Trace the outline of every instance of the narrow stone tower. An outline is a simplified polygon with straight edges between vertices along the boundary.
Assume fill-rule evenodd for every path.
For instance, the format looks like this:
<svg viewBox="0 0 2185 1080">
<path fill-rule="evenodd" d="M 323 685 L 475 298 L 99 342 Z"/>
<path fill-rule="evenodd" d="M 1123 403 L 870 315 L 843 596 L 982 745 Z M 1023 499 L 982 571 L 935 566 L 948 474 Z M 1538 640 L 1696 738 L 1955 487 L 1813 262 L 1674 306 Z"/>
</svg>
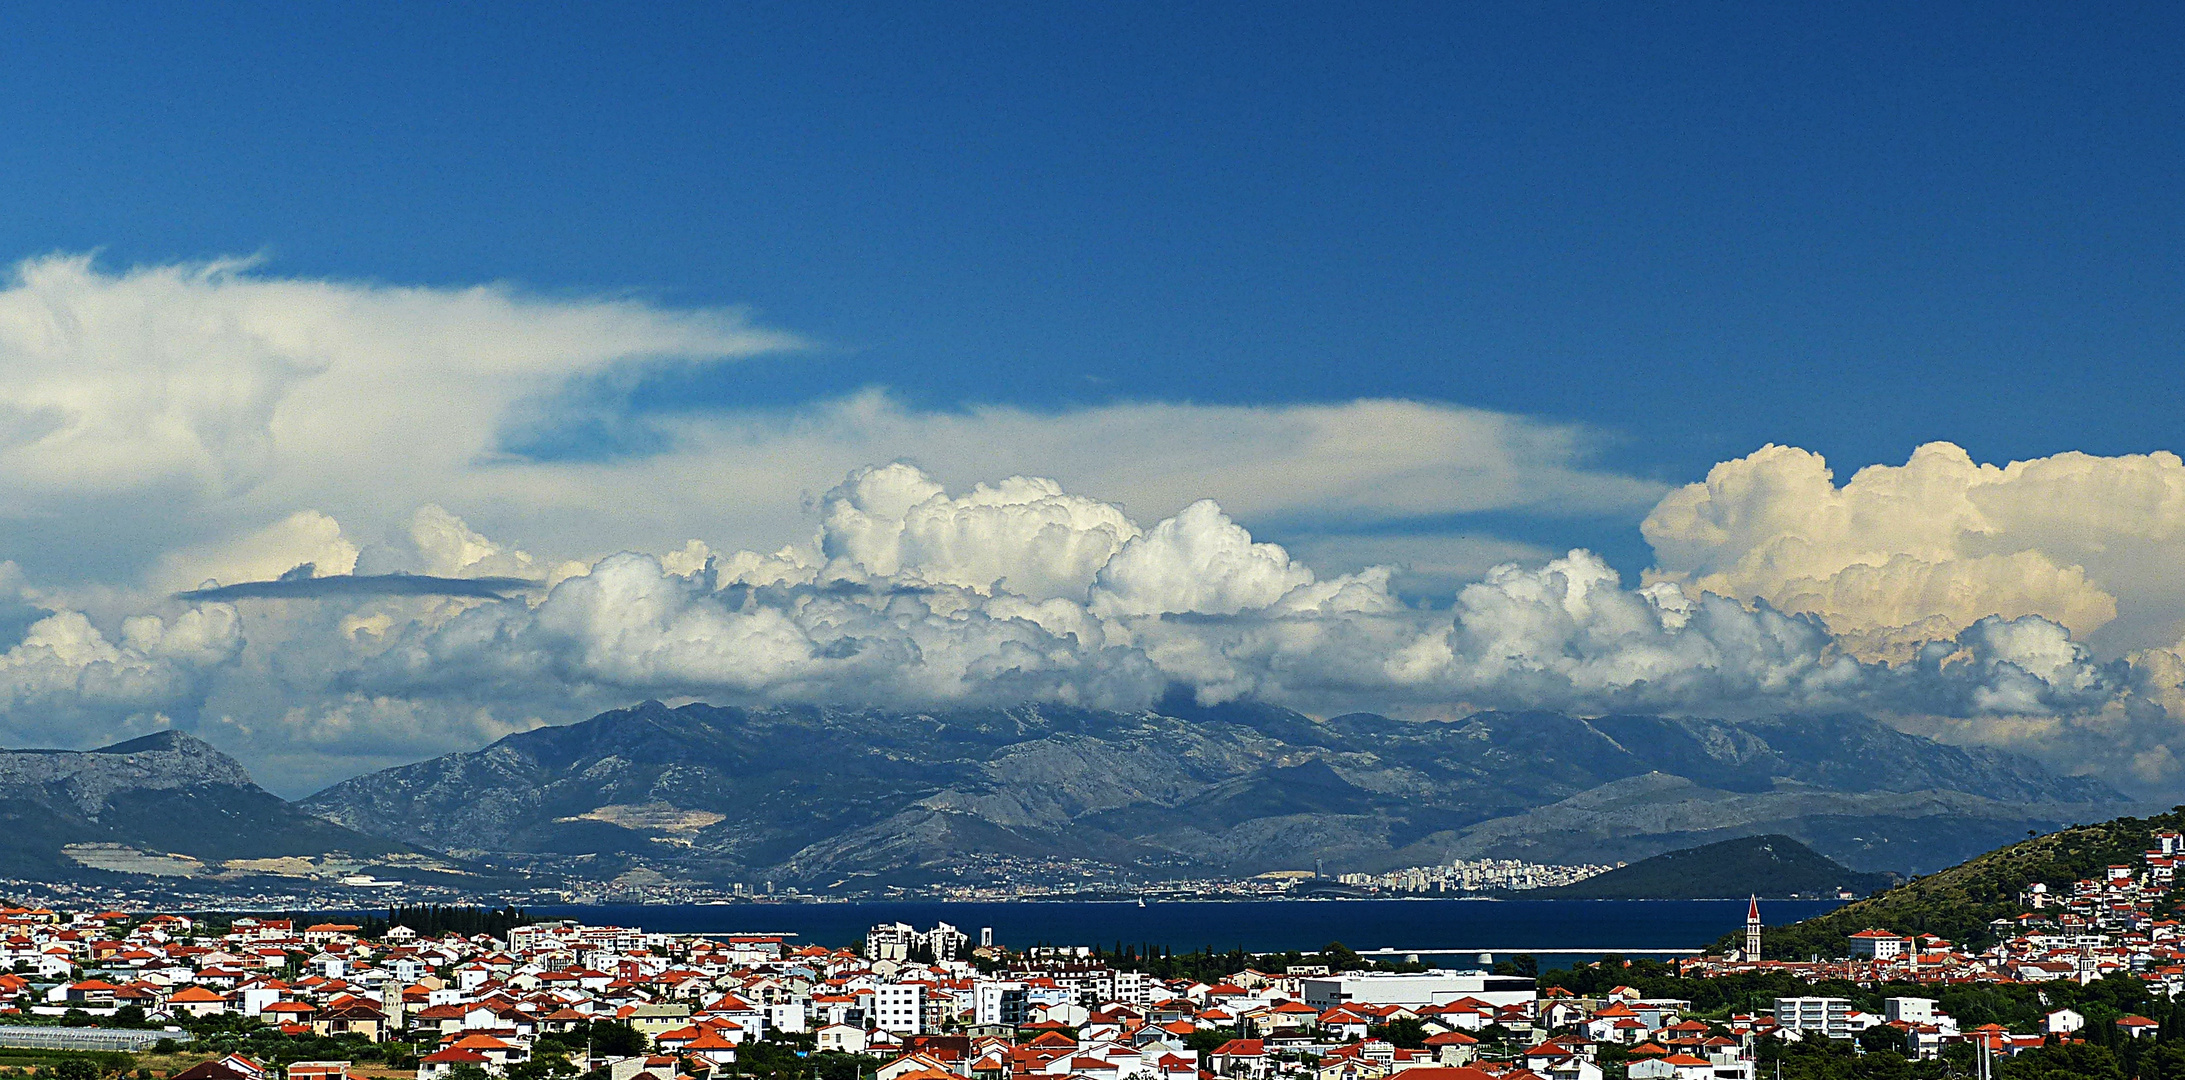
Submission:
<svg viewBox="0 0 2185 1080">
<path fill-rule="evenodd" d="M 1750 899 L 1745 931 L 1745 953 L 1747 962 L 1761 959 L 1761 935 L 1762 925 L 1757 906 L 1757 896 L 1753 895 Z"/>
<path fill-rule="evenodd" d="M 382 1011 L 386 1018 L 387 1029 L 391 1031 L 400 1031 L 405 1027 L 404 1018 L 405 1011 L 404 984 L 401 979 L 389 979 L 382 987 Z"/>
</svg>

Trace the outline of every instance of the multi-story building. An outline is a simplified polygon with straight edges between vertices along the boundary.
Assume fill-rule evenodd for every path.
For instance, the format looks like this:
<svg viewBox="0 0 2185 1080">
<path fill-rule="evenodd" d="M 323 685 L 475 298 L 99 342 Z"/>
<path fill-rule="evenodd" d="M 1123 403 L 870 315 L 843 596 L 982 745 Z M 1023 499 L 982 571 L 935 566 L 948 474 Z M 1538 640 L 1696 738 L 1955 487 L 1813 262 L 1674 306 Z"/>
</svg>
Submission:
<svg viewBox="0 0 2185 1080">
<path fill-rule="evenodd" d="M 1828 997 L 1775 998 L 1775 1022 L 1780 1027 L 1821 1034 L 1833 1039 L 1850 1038 L 1853 1033 L 1851 1025 L 1852 1004 L 1848 999 Z"/>
<path fill-rule="evenodd" d="M 887 983 L 875 988 L 874 1023 L 881 1029 L 898 1034 L 921 1034 L 924 1030 L 925 985 L 916 983 L 899 984 Z"/>
<path fill-rule="evenodd" d="M 991 1026 L 1021 1027 L 1027 1022 L 1029 1014 L 1027 990 L 1024 983 L 1016 981 L 981 981 L 974 988 L 974 1024 Z"/>
</svg>

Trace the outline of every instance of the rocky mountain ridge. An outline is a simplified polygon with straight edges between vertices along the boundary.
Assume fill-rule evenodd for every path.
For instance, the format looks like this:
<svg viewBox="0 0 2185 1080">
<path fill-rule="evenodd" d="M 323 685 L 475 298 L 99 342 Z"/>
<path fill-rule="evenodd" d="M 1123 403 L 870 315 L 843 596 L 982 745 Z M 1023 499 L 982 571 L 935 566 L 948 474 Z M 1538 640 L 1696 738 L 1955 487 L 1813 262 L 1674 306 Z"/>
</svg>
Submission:
<svg viewBox="0 0 2185 1080">
<path fill-rule="evenodd" d="M 142 790 L 174 790 L 203 784 L 255 787 L 245 768 L 206 742 L 187 733 L 169 730 L 157 732 L 106 747 L 85 751 L 31 749 L 0 751 L 0 789 L 30 786 L 54 786 L 87 814 L 99 814 L 118 793 Z"/>
<path fill-rule="evenodd" d="M 1742 722 L 1627 716 L 1582 719 L 1554 713 L 1483 713 L 1452 721 L 1407 721 L 1360 713 L 1320 722 L 1284 709 L 1245 704 L 1205 708 L 1177 702 L 1133 714 L 1044 706 L 911 713 L 800 707 L 749 709 L 648 703 L 574 724 L 515 734 L 484 748 L 351 779 L 302 800 L 302 807 L 350 828 L 420 846 L 599 880 L 634 871 L 698 882 L 777 880 L 821 888 L 842 883 L 1004 879 L 1041 860 L 1069 859 L 1141 879 L 1261 872 L 1323 863 L 1331 870 L 1372 870 L 1490 854 L 1558 861 L 1610 851 L 1624 861 L 1740 835 L 1784 832 L 1857 869 L 1911 872 L 1951 863 L 2012 834 L 2116 814 L 2122 796 L 2095 779 L 2058 776 L 2021 757 L 1945 746 L 1854 715 L 1767 718 Z"/>
<path fill-rule="evenodd" d="M 43 881 L 81 879 L 113 874 L 162 877 L 281 878 L 331 877 L 370 865 L 434 872 L 446 863 L 399 842 L 366 835 L 310 815 L 258 787 L 239 763 L 197 737 L 171 729 L 94 750 L 0 749 L 0 875 Z"/>
</svg>

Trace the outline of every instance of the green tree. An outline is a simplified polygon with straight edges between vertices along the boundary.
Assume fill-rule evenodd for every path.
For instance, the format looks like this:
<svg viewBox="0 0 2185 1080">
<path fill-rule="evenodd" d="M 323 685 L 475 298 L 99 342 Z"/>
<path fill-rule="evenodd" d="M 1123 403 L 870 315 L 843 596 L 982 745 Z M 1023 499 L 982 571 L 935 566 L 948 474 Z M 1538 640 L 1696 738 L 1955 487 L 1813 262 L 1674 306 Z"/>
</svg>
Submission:
<svg viewBox="0 0 2185 1080">
<path fill-rule="evenodd" d="M 595 1053 L 604 1056 L 630 1056 L 644 1053 L 648 1046 L 647 1038 L 628 1024 L 610 1021 L 599 1021 L 592 1024 L 590 1030 L 590 1045 Z"/>
<path fill-rule="evenodd" d="M 1427 1034 L 1423 1021 L 1415 1017 L 1395 1019 L 1386 1025 L 1369 1028 L 1369 1035 L 1386 1041 L 1396 1047 L 1406 1049 L 1420 1049 L 1424 1047 Z"/>
<path fill-rule="evenodd" d="M 451 932 L 467 936 L 481 934 L 505 937 L 509 929 L 538 921 L 512 905 L 499 909 L 465 906 L 424 905 L 391 909 L 386 919 L 370 918 L 363 921 L 362 930 L 367 937 L 377 937 L 393 925 L 407 926 L 426 937 L 439 937 Z"/>
<path fill-rule="evenodd" d="M 1490 1046 L 1507 1046 L 1514 1043 L 1521 1044 L 1526 1041 L 1515 1031 L 1497 1022 L 1485 1025 L 1474 1033 L 1482 1044 Z"/>
<path fill-rule="evenodd" d="M 1204 1054 L 1216 1049 L 1228 1041 L 1240 1037 L 1235 1027 L 1221 1027 L 1195 1031 L 1185 1037 L 1186 1047 Z"/>
<path fill-rule="evenodd" d="M 1885 1053 L 1903 1057 L 1907 1056 L 1910 1048 L 1909 1039 L 1905 1032 L 1895 1027 L 1880 1025 L 1868 1029 L 1860 1033 L 1857 1038 L 1860 1047 L 1867 1053 Z"/>
<path fill-rule="evenodd" d="M 885 1063 L 868 1056 L 831 1052 L 823 1054 L 816 1054 L 808 1059 L 820 1080 L 853 1080 Z"/>
<path fill-rule="evenodd" d="M 2185 1045 L 2178 1042 L 2162 1042 L 2150 1049 L 2139 1061 L 2139 1075 L 2142 1080 L 2185 1080 Z"/>
<path fill-rule="evenodd" d="M 2124 1080 L 2125 1075 L 2115 1055 L 2108 1048 L 2086 1044 L 2065 1044 L 2038 1048 L 2000 1061 L 1994 1071 L 1999 1080 Z"/>
</svg>

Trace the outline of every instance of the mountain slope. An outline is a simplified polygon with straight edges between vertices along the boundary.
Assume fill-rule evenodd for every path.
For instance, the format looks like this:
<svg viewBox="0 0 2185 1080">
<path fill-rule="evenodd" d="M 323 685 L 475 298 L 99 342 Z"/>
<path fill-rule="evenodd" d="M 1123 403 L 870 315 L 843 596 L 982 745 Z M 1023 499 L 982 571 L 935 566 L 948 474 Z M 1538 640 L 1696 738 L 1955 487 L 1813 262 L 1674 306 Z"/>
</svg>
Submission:
<svg viewBox="0 0 2185 1080">
<path fill-rule="evenodd" d="M 1940 746 L 1857 716 L 1787 718 L 1743 724 L 1636 716 L 1587 720 L 1551 713 L 1484 713 L 1454 721 L 1412 722 L 1359 713 L 1322 722 L 1271 706 L 1171 704 L 1140 714 L 1038 706 L 909 714 L 807 707 L 753 709 L 648 703 L 574 724 L 511 735 L 487 747 L 348 780 L 303 800 L 304 808 L 349 827 L 417 845 L 598 880 L 640 868 L 710 882 L 772 880 L 824 886 L 857 877 L 904 882 L 1021 877 L 1024 858 L 1076 858 L 1137 879 L 1311 866 L 1370 870 L 1442 860 L 1465 850 L 1504 855 L 1542 850 L 1544 828 L 1607 820 L 1582 806 L 1587 798 L 1616 800 L 1619 820 L 1640 824 L 1589 839 L 1626 860 L 1737 834 L 1788 832 L 1836 857 L 1917 852 L 1941 866 L 1972 852 L 1960 839 L 2114 814 L 2119 795 L 2094 780 L 2058 777 L 2023 759 Z M 1816 756 L 1822 746 L 1891 759 L 1888 768 L 1850 768 Z"/>
<path fill-rule="evenodd" d="M 1832 896 L 1840 889 L 1863 894 L 1892 884 L 1889 874 L 1861 874 L 1821 855 L 1791 837 L 1775 834 L 1732 839 L 1658 855 L 1570 885 L 1530 891 L 1527 899 L 1683 899 L 1736 898 L 1752 895 L 1773 898 Z"/>
<path fill-rule="evenodd" d="M 429 865 L 401 843 L 369 836 L 310 815 L 256 786 L 239 763 L 187 733 L 166 731 L 91 751 L 0 750 L 0 875 L 40 879 L 73 878 L 99 871 L 150 874 L 160 876 L 251 875 L 265 868 L 246 865 L 252 860 L 309 860 L 335 856 L 344 865 L 391 858 L 416 865 Z"/>
</svg>

